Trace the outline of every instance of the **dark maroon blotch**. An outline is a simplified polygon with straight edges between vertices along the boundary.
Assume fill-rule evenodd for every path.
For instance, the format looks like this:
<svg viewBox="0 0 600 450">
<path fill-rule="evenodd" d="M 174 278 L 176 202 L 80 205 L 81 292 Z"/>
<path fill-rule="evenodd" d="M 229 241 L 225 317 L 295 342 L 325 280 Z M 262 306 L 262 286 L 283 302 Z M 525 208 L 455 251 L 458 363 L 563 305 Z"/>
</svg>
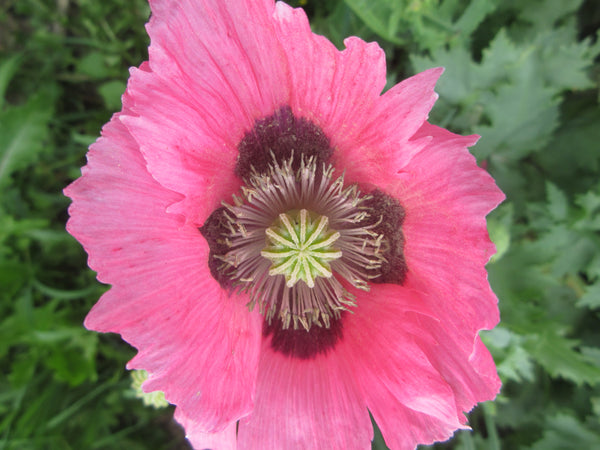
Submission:
<svg viewBox="0 0 600 450">
<path fill-rule="evenodd" d="M 329 140 L 318 126 L 306 119 L 295 117 L 289 106 L 285 106 L 276 111 L 273 115 L 256 121 L 253 129 L 245 134 L 238 146 L 239 153 L 235 168 L 235 174 L 242 179 L 249 179 L 252 174 L 252 167 L 259 173 L 266 173 L 273 160 L 272 154 L 279 165 L 294 155 L 294 160 L 291 167 L 295 170 L 299 170 L 301 158 L 315 157 L 317 163 L 316 167 L 320 170 L 323 164 L 329 160 L 333 152 Z"/>
<path fill-rule="evenodd" d="M 208 259 L 208 263 L 211 274 L 216 281 L 218 281 L 222 288 L 227 289 L 231 289 L 231 282 L 228 276 L 220 270 L 224 262 L 214 256 L 223 256 L 229 251 L 229 247 L 223 237 L 227 235 L 228 230 L 227 226 L 228 220 L 225 214 L 227 209 L 221 206 L 211 214 L 199 230 L 207 241 L 210 250 Z"/>
<path fill-rule="evenodd" d="M 374 283 L 384 283 L 403 284 L 405 280 L 408 269 L 404 255 L 404 238 L 401 226 L 405 217 L 405 213 L 404 209 L 398 201 L 394 198 L 375 188 L 369 195 L 363 204 L 373 212 L 370 215 L 361 225 L 369 226 L 375 224 L 381 219 L 381 222 L 373 228 L 374 232 L 384 235 L 387 243 L 384 254 L 385 260 L 379 271 L 381 275 L 371 280 Z"/>
<path fill-rule="evenodd" d="M 273 320 L 270 325 L 266 320 L 263 325 L 263 336 L 271 338 L 271 348 L 275 351 L 290 357 L 306 360 L 315 358 L 318 354 L 325 354 L 334 348 L 343 336 L 342 328 L 343 324 L 344 314 L 342 313 L 341 317 L 337 320 L 331 320 L 329 328 L 321 327 L 315 325 L 311 326 L 310 331 L 306 331 L 304 328 L 296 329 L 291 328 L 283 329 L 279 320 Z"/>
</svg>

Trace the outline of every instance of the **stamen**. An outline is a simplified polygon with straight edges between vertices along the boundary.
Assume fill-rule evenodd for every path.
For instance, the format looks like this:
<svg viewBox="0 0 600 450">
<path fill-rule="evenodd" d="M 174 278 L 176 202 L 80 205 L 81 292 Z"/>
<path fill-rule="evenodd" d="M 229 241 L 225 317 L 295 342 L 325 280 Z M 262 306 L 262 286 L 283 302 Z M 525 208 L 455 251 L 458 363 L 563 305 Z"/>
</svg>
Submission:
<svg viewBox="0 0 600 450">
<path fill-rule="evenodd" d="M 269 325 L 275 316 L 279 318 L 283 329 L 300 327 L 309 330 L 314 326 L 329 328 L 332 322 L 339 320 L 341 312 L 348 311 L 356 305 L 354 296 L 343 287 L 342 280 L 359 289 L 368 290 L 370 281 L 380 276 L 382 264 L 386 262 L 384 249 L 388 246 L 386 236 L 379 231 L 382 218 L 379 211 L 367 206 L 371 200 L 370 195 L 362 195 L 356 185 L 344 187 L 343 175 L 333 180 L 334 167 L 324 165 L 318 171 L 316 159 L 311 157 L 294 162 L 294 155 L 281 161 L 273 155 L 267 171 L 259 171 L 253 168 L 239 195 L 233 196 L 233 205 L 223 203 L 217 223 L 221 226 L 222 234 L 211 247 L 211 257 L 220 263 L 211 265 L 211 271 L 218 271 L 216 278 L 234 289 L 249 294 L 249 309 L 257 306 Z"/>
</svg>

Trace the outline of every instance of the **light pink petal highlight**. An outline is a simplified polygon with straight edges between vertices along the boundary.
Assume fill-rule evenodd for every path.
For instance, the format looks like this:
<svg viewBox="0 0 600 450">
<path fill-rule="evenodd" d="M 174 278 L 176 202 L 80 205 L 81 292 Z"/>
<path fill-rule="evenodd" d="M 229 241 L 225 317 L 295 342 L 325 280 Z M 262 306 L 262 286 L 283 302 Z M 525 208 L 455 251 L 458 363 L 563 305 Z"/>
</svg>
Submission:
<svg viewBox="0 0 600 450">
<path fill-rule="evenodd" d="M 222 431 L 214 433 L 206 433 L 200 428 L 193 417 L 187 417 L 182 413 L 179 407 L 175 413 L 175 418 L 185 429 L 186 433 L 186 437 L 194 449 L 201 450 L 205 449 L 216 450 L 237 450 L 237 423 L 233 422 Z"/>
<path fill-rule="evenodd" d="M 261 317 L 257 314 L 248 314 L 244 299 L 227 297 L 210 275 L 206 262 L 208 251 L 207 245 L 197 228 L 185 224 L 180 216 L 166 213 L 166 208 L 181 197 L 158 184 L 145 170 L 145 163 L 134 142 L 116 114 L 103 130 L 103 136 L 89 149 L 87 166 L 82 169 L 83 176 L 65 190 L 65 194 L 73 198 L 67 229 L 81 242 L 88 253 L 90 267 L 98 272 L 98 280 L 114 285 L 99 301 L 86 318 L 85 326 L 98 331 L 118 333 L 140 351 L 128 366 L 147 370 L 151 375 L 144 388 L 164 391 L 168 400 L 175 403 L 207 431 L 217 430 L 251 411 L 261 331 Z"/>
<path fill-rule="evenodd" d="M 310 360 L 291 358 L 272 351 L 267 339 L 263 346 L 257 383 L 255 407 L 251 415 L 239 422 L 238 446 L 240 450 L 316 449 L 341 450 L 370 449 L 373 432 L 364 400 L 347 362 L 347 357 L 336 352 Z"/>
</svg>

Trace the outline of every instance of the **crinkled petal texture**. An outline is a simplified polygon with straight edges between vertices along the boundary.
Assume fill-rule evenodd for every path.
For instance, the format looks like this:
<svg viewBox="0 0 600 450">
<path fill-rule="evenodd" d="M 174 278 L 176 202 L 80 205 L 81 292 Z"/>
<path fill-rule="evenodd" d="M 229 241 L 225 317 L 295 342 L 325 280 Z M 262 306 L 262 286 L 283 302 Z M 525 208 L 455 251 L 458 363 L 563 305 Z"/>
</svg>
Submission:
<svg viewBox="0 0 600 450">
<path fill-rule="evenodd" d="M 496 395 L 500 385 L 492 359 L 478 337 L 479 330 L 492 328 L 498 321 L 496 298 L 489 288 L 484 265 L 495 250 L 486 232 L 485 217 L 504 197 L 466 149 L 477 138 L 457 136 L 427 123 L 427 116 L 437 97 L 433 89 L 442 69 L 432 69 L 408 79 L 381 95 L 386 80 L 384 52 L 375 44 L 350 37 L 340 52 L 326 39 L 312 33 L 304 11 L 270 0 L 150 0 L 152 16 L 147 28 L 151 41 L 148 62 L 132 70 L 121 113 L 114 116 L 90 151 L 82 177 L 64 191 L 73 199 L 68 229 L 83 244 L 99 280 L 113 285 L 85 319 L 87 328 L 118 333 L 140 351 L 128 366 L 147 370 L 151 375 L 143 388 L 164 391 L 168 400 L 177 405 L 176 416 L 195 448 L 231 449 L 236 448 L 268 449 L 293 448 L 369 449 L 373 433 L 368 412 L 374 416 L 390 448 L 405 449 L 447 438 L 457 429 L 466 427 L 463 412 Z M 404 285 L 374 284 L 370 292 L 356 292 L 358 307 L 344 318 L 343 337 L 332 351 L 304 361 L 275 352 L 261 333 L 262 316 L 245 308 L 246 298 L 223 291 L 208 271 L 208 246 L 198 229 L 215 208 L 239 189 L 242 181 L 234 175 L 238 143 L 256 122 L 284 106 L 322 128 L 335 152 L 331 161 L 350 183 L 358 183 L 366 190 L 375 187 L 398 199 L 407 213 L 403 228 L 408 273 Z"/>
<path fill-rule="evenodd" d="M 477 334 L 480 330 L 493 328 L 499 320 L 496 298 L 489 286 L 484 266 L 494 252 L 486 227 L 485 215 L 505 198 L 488 174 L 478 167 L 466 148 L 478 138 L 458 136 L 425 122 L 408 143 L 420 148 L 405 167 L 401 162 L 379 181 L 379 187 L 400 200 L 407 214 L 403 226 L 408 273 L 404 285 L 374 285 L 369 293 L 357 293 L 360 312 L 347 319 L 345 344 L 354 349 L 355 372 L 362 383 L 368 406 L 390 448 L 405 449 L 446 439 L 457 429 L 465 427 L 466 419 L 463 413 L 471 410 L 476 403 L 494 398 L 501 387 L 493 360 Z"/>
<path fill-rule="evenodd" d="M 89 328 L 105 332 L 117 332 L 140 351 L 129 364 L 130 368 L 144 369 L 152 374 L 143 389 L 164 391 L 167 399 L 185 411 L 185 418 L 191 417 L 206 429 L 219 431 L 229 423 L 247 414 L 252 408 L 261 332 L 261 317 L 257 314 L 248 314 L 243 302 L 231 302 L 210 274 L 207 265 L 208 247 L 197 228 L 185 224 L 180 216 L 166 213 L 166 208 L 182 197 L 158 184 L 149 174 L 137 145 L 120 121 L 128 112 L 126 95 L 123 115 L 115 115 L 103 130 L 103 135 L 90 149 L 82 177 L 64 191 L 72 200 L 68 229 L 83 245 L 89 254 L 89 266 L 98 272 L 99 280 L 113 285 L 87 316 L 85 325 Z"/>
</svg>

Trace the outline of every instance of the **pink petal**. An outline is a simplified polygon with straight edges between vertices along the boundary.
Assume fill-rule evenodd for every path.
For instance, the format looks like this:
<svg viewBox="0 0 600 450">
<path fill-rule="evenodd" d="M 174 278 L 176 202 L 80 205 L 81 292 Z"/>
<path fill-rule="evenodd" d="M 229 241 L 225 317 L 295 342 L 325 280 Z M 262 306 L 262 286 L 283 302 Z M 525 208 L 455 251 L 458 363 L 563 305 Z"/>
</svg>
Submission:
<svg viewBox="0 0 600 450">
<path fill-rule="evenodd" d="M 405 255 L 408 268 L 408 276 L 403 288 L 419 293 L 419 297 L 429 310 L 436 312 L 435 317 L 422 319 L 422 328 L 430 332 L 432 339 L 424 339 L 418 343 L 434 366 L 450 384 L 455 394 L 457 411 L 469 411 L 476 402 L 492 399 L 499 390 L 500 384 L 493 362 L 477 336 L 480 329 L 492 329 L 499 320 L 497 300 L 488 283 L 485 265 L 495 250 L 488 236 L 485 217 L 504 197 L 487 172 L 477 166 L 474 158 L 466 148 L 477 140 L 476 136 L 462 137 L 426 123 L 415 135 L 414 140 L 425 144 L 423 150 L 417 153 L 395 179 L 381 180 L 388 192 L 400 200 L 406 211 L 406 218 L 402 228 L 405 239 Z"/>
<path fill-rule="evenodd" d="M 232 171 L 237 154 L 236 146 L 242 137 L 253 125 L 255 120 L 270 114 L 277 108 L 286 103 L 289 95 L 285 62 L 274 33 L 271 16 L 274 6 L 271 0 L 226 2 L 214 0 L 196 1 L 156 1 L 151 1 L 152 16 L 147 28 L 151 39 L 149 71 L 133 70 L 128 89 L 132 99 L 131 113 L 135 116 L 122 119 L 138 143 L 154 178 L 166 187 L 186 195 L 184 201 L 169 210 L 184 214 L 188 220 L 200 226 L 221 200 L 228 198 L 240 186 Z"/>
<path fill-rule="evenodd" d="M 393 448 L 413 448 L 419 443 L 429 443 L 447 438 L 466 421 L 462 412 L 468 411 L 478 402 L 493 399 L 501 386 L 492 359 L 478 337 L 479 330 L 492 328 L 499 319 L 496 298 L 488 285 L 485 264 L 495 250 L 487 234 L 485 217 L 504 197 L 488 174 L 478 166 L 466 147 L 474 143 L 478 137 L 462 137 L 425 123 L 409 142 L 420 149 L 407 158 L 399 152 L 394 168 L 400 173 L 380 177 L 377 182 L 385 191 L 399 199 L 405 209 L 406 217 L 403 228 L 408 275 L 403 286 L 373 285 L 370 294 L 362 294 L 357 313 L 347 319 L 344 344 L 357 349 L 355 371 L 362 383 L 369 407 L 389 446 Z"/>
<path fill-rule="evenodd" d="M 358 305 L 356 314 L 347 316 L 344 325 L 344 346 L 352 356 L 353 373 L 361 385 L 366 397 L 368 407 L 381 430 L 387 445 L 394 449 L 414 449 L 417 444 L 427 444 L 446 439 L 453 434 L 456 429 L 465 427 L 461 423 L 462 413 L 456 411 L 455 388 L 440 372 L 423 349 L 423 342 L 436 345 L 429 329 L 442 326 L 435 320 L 435 311 L 429 310 L 418 293 L 397 285 L 375 284 L 369 293 L 356 292 Z M 457 384 L 456 389 L 463 389 L 462 385 Z"/>
<path fill-rule="evenodd" d="M 385 54 L 377 43 L 367 43 L 356 37 L 350 37 L 344 41 L 346 48 L 340 52 L 326 38 L 313 34 L 304 11 L 300 9 L 294 9 L 279 1 L 276 5 L 277 32 L 289 64 L 289 76 L 291 84 L 294 88 L 290 90 L 290 104 L 294 112 L 313 121 L 322 128 L 332 141 L 333 146 L 337 148 L 338 142 L 351 142 L 357 132 L 364 124 L 364 118 L 374 107 L 386 82 Z"/>
<path fill-rule="evenodd" d="M 361 167 L 366 163 L 373 165 L 373 149 L 364 147 L 356 142 L 367 127 L 371 125 L 371 115 L 380 99 L 380 94 L 386 83 L 385 55 L 380 47 L 375 43 L 367 43 L 355 37 L 345 39 L 346 49 L 340 52 L 324 37 L 313 34 L 305 14 L 301 9 L 293 9 L 284 3 L 279 2 L 276 6 L 276 16 L 279 20 L 278 29 L 279 38 L 289 63 L 289 75 L 291 83 L 295 88 L 290 90 L 290 105 L 296 114 L 307 118 L 322 128 L 326 135 L 330 138 L 332 147 L 338 152 L 337 163 L 342 165 L 341 169 L 348 169 L 347 162 L 351 160 L 356 167 Z"/>
<path fill-rule="evenodd" d="M 356 385 L 348 361 L 349 356 L 337 352 L 319 356 L 311 360 L 301 360 L 272 352 L 267 338 L 263 346 L 257 383 L 255 407 L 252 414 L 240 421 L 238 443 L 240 449 L 274 450 L 285 449 L 370 449 L 373 432 L 362 394 Z"/>
<path fill-rule="evenodd" d="M 496 250 L 487 233 L 485 216 L 503 200 L 504 196 L 488 173 L 477 166 L 475 159 L 466 148 L 477 140 L 476 136 L 463 137 L 426 123 L 415 136 L 415 141 L 423 141 L 428 145 L 411 159 L 409 166 L 402 170 L 397 179 L 384 181 L 389 193 L 399 199 L 406 211 L 406 218 L 402 228 L 405 238 L 405 254 L 410 277 L 410 288 L 423 293 L 424 301 L 438 313 L 438 317 L 452 335 L 458 337 L 462 346 L 472 346 L 478 330 L 493 328 L 499 319 L 496 297 L 489 286 L 485 264 Z"/>
<path fill-rule="evenodd" d="M 479 336 L 475 336 L 470 347 L 463 346 L 443 325 L 436 327 L 429 321 L 424 321 L 423 326 L 428 328 L 432 337 L 436 341 L 427 341 L 419 339 L 420 346 L 424 350 L 432 364 L 453 389 L 456 403 L 456 411 L 462 423 L 466 423 L 466 419 L 461 412 L 469 412 L 477 403 L 494 399 L 500 390 L 501 382 L 497 374 L 495 365 L 488 351 L 480 340 Z"/>
<path fill-rule="evenodd" d="M 352 181 L 362 182 L 390 168 L 390 158 L 403 154 L 405 164 L 420 147 L 407 141 L 425 120 L 436 97 L 433 87 L 442 70 L 434 69 L 406 80 L 380 97 L 385 81 L 385 55 L 376 43 L 368 44 L 356 37 L 345 40 L 346 49 L 340 52 L 326 39 L 312 33 L 305 13 L 282 3 L 273 4 L 269 1 L 214 2 L 206 0 L 198 2 L 152 1 L 153 16 L 147 28 L 151 38 L 149 70 L 133 70 L 128 90 L 131 97 L 134 116 L 122 119 L 138 143 L 154 178 L 170 189 L 184 194 L 186 198 L 169 210 L 185 215 L 188 220 L 200 226 L 220 201 L 239 188 L 239 182 L 233 175 L 237 145 L 256 120 L 266 116 L 282 105 L 289 104 L 296 116 L 308 118 L 324 130 L 336 152 L 334 158 L 339 170 L 345 170 Z"/>
<path fill-rule="evenodd" d="M 121 120 L 136 140 L 147 164 L 147 168 L 163 186 L 176 190 L 187 196 L 168 210 L 182 214 L 193 224 L 201 224 L 223 199 L 228 198 L 239 188 L 240 182 L 233 173 L 237 152 L 231 143 L 224 143 L 221 136 L 210 129 L 206 122 L 208 115 L 200 115 L 196 105 L 188 105 L 173 97 L 171 86 L 146 69 L 149 65 L 145 64 L 141 69 L 132 69 L 127 91 L 131 99 L 132 114 L 121 116 Z"/>
<path fill-rule="evenodd" d="M 343 167 L 349 180 L 363 184 L 372 184 L 381 177 L 387 177 L 406 166 L 415 154 L 422 150 L 423 143 L 411 140 L 416 131 L 426 122 L 429 112 L 438 96 L 434 91 L 435 84 L 443 71 L 443 68 L 433 68 L 402 81 L 380 97 L 373 110 L 364 113 L 360 130 L 353 136 L 338 144 L 340 148 L 340 156 L 336 164 L 341 171 Z"/>
<path fill-rule="evenodd" d="M 236 450 L 237 446 L 236 442 L 237 438 L 237 423 L 233 422 L 222 431 L 214 433 L 207 433 L 201 430 L 198 426 L 193 417 L 191 418 L 186 417 L 181 413 L 181 409 L 177 409 L 175 415 L 175 419 L 184 426 L 186 432 L 186 436 L 194 449 L 229 450 Z"/>
<path fill-rule="evenodd" d="M 82 169 L 83 176 L 66 189 L 65 193 L 73 199 L 67 229 L 82 243 L 89 255 L 89 266 L 98 272 L 98 280 L 114 285 L 98 302 L 86 318 L 85 325 L 89 328 L 105 332 L 117 332 L 140 351 L 128 366 L 146 370 L 151 374 L 144 389 L 164 391 L 168 400 L 175 404 L 207 431 L 217 431 L 250 411 L 257 367 L 262 318 L 257 314 L 248 314 L 242 298 L 228 298 L 211 276 L 206 263 L 208 252 L 207 244 L 196 227 L 184 224 L 181 217 L 164 212 L 169 205 L 180 199 L 180 195 L 167 190 L 157 183 L 146 171 L 144 161 L 134 141 L 116 115 L 103 130 L 103 136 L 89 149 L 87 166 Z M 126 94 L 125 99 L 126 111 L 129 100 Z"/>
</svg>

